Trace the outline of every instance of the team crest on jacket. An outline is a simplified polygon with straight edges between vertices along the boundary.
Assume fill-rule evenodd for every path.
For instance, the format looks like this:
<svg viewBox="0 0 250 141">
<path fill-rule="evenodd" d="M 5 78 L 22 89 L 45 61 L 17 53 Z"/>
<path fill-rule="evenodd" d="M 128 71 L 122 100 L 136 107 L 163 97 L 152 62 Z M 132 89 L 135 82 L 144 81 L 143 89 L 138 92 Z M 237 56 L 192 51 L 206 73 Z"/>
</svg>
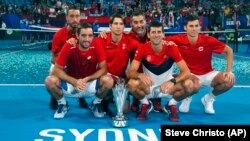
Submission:
<svg viewBox="0 0 250 141">
<path fill-rule="evenodd" d="M 93 57 L 89 56 L 88 55 L 87 60 L 89 60 Z"/>
<path fill-rule="evenodd" d="M 125 49 L 126 48 L 126 44 L 122 44 L 122 49 Z"/>
<path fill-rule="evenodd" d="M 151 56 L 149 54 L 146 58 L 146 59 L 149 63 L 151 60 Z"/>
<path fill-rule="evenodd" d="M 198 51 L 203 51 L 204 49 L 203 45 L 202 47 L 201 45 L 198 49 Z"/>
<path fill-rule="evenodd" d="M 166 55 L 164 55 L 163 58 L 166 59 L 169 57 Z"/>
</svg>

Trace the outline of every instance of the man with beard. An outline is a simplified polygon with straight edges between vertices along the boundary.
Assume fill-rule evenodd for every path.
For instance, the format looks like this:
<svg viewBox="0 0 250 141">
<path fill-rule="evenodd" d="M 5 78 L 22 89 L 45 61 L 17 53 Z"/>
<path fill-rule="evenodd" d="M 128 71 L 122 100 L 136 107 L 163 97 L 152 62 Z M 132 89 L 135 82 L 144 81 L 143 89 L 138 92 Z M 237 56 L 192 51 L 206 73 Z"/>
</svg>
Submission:
<svg viewBox="0 0 250 141">
<path fill-rule="evenodd" d="M 50 75 L 46 79 L 45 83 L 46 87 L 51 95 L 56 99 L 58 104 L 57 109 L 54 115 L 54 118 L 59 119 L 63 118 L 69 109 L 68 104 L 64 96 L 73 97 L 90 97 L 97 96 L 91 104 L 94 116 L 99 118 L 105 115 L 101 110 L 100 104 L 103 97 L 103 92 L 104 88 L 110 88 L 113 86 L 108 86 L 109 82 L 107 80 L 105 75 L 107 72 L 106 57 L 103 49 L 100 45 L 100 42 L 92 42 L 94 37 L 92 25 L 87 23 L 83 23 L 77 30 L 78 44 L 73 45 L 69 43 L 65 43 L 58 56 Z"/>
<path fill-rule="evenodd" d="M 146 43 L 150 41 L 150 40 L 147 35 L 146 22 L 145 14 L 141 11 L 139 10 L 135 10 L 130 17 L 130 21 L 131 29 L 127 35 L 133 40 L 134 40 L 138 41 L 141 45 Z M 152 102 L 153 106 L 153 110 L 156 112 L 162 112 L 163 110 L 161 106 L 161 98 L 152 98 L 150 99 Z M 140 102 L 134 97 L 133 96 L 133 101 L 131 106 L 131 110 L 136 113 L 139 109 Z M 106 39 L 107 37 L 106 32 L 104 31 L 100 33 L 100 37 L 104 38 Z M 130 61 L 132 61 L 135 53 L 135 50 L 134 49 L 131 53 L 130 51 Z M 139 71 L 142 72 L 142 68 L 140 66 Z M 164 41 L 163 44 L 168 44 L 168 43 Z M 103 102 L 105 102 L 104 100 Z"/>
<path fill-rule="evenodd" d="M 51 69 L 52 69 L 56 60 L 57 57 L 62 48 L 62 47 L 66 42 L 68 40 L 72 38 L 75 38 L 76 40 L 76 32 L 78 25 L 79 27 L 80 19 L 80 11 L 76 6 L 72 5 L 71 6 L 70 5 L 66 14 L 66 18 L 67 26 L 64 27 L 57 31 L 54 36 L 52 41 L 51 58 L 51 64 L 52 62 Z M 51 96 L 50 104 L 50 108 L 52 109 L 56 109 L 57 107 L 57 101 L 52 97 Z M 79 98 L 79 105 L 84 108 L 87 108 L 88 106 L 84 98 Z"/>
<path fill-rule="evenodd" d="M 142 44 L 144 44 L 150 41 L 150 40 L 147 35 L 146 23 L 146 19 L 145 15 L 142 11 L 138 10 L 135 10 L 130 17 L 130 21 L 131 29 L 128 34 L 131 38 L 138 41 Z M 153 110 L 156 112 L 162 112 L 163 110 L 161 106 L 161 98 L 152 98 L 150 99 L 152 102 L 153 106 Z M 133 98 L 133 102 L 131 106 L 131 110 L 134 112 L 138 111 L 139 110 L 139 106 L 140 102 L 134 96 Z M 132 53 L 130 59 L 132 62 L 134 55 L 134 53 Z M 139 71 L 142 72 L 142 67 L 141 68 L 140 66 Z"/>
</svg>

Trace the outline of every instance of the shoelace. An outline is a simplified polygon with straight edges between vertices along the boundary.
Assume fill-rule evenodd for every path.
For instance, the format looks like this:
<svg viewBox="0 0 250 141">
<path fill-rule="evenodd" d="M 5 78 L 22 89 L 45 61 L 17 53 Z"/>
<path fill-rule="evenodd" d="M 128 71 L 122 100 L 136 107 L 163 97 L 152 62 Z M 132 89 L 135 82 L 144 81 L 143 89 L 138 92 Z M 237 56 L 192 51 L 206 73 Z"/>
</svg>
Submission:
<svg viewBox="0 0 250 141">
<path fill-rule="evenodd" d="M 99 104 L 94 105 L 96 106 L 98 112 L 101 113 L 102 111 L 101 105 Z"/>
<path fill-rule="evenodd" d="M 213 102 L 216 100 L 213 98 L 209 98 L 205 97 L 204 99 L 205 103 L 208 102 L 214 103 Z"/>
<path fill-rule="evenodd" d="M 142 104 L 141 113 L 141 114 L 145 114 L 147 112 L 147 108 L 148 108 L 146 104 Z"/>
<path fill-rule="evenodd" d="M 188 106 L 190 102 L 190 99 L 183 99 L 185 100 L 181 103 L 184 103 L 184 106 Z"/>
<path fill-rule="evenodd" d="M 63 104 L 59 104 L 61 105 L 58 105 L 58 113 L 61 113 L 63 110 L 64 105 Z"/>
<path fill-rule="evenodd" d="M 208 99 L 208 101 L 206 98 L 205 101 L 207 100 L 208 103 L 209 102 L 214 102 L 216 100 L 214 99 L 210 98 L 212 99 Z"/>
<path fill-rule="evenodd" d="M 175 105 L 170 105 L 169 108 L 170 106 L 170 110 L 173 115 L 177 115 L 177 109 Z"/>
</svg>

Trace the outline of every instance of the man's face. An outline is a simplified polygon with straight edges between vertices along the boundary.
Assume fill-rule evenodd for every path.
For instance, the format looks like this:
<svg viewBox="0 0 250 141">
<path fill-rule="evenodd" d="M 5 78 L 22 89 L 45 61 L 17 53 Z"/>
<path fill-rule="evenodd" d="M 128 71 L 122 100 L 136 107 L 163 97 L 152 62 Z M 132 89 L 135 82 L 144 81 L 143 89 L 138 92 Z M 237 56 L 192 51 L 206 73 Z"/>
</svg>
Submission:
<svg viewBox="0 0 250 141">
<path fill-rule="evenodd" d="M 149 33 L 148 32 L 148 37 L 153 45 L 158 46 L 156 45 L 160 45 L 164 37 L 164 34 L 162 30 L 162 27 L 151 27 Z"/>
<path fill-rule="evenodd" d="M 91 43 L 92 43 L 94 37 L 92 28 L 82 28 L 79 35 L 77 35 L 79 40 L 79 44 L 81 48 L 86 49 L 88 49 L 89 48 Z"/>
<path fill-rule="evenodd" d="M 145 18 L 141 15 L 137 16 L 133 16 L 131 19 L 131 23 L 132 31 L 136 33 L 138 36 L 143 37 L 146 33 L 146 22 Z"/>
<path fill-rule="evenodd" d="M 198 36 L 199 30 L 200 32 L 200 27 L 199 20 L 193 20 L 195 21 L 190 21 L 187 23 L 188 24 L 184 26 L 185 31 L 186 31 L 188 36 L 193 37 L 194 37 Z"/>
<path fill-rule="evenodd" d="M 68 15 L 66 17 L 67 22 L 70 27 L 73 28 L 77 28 L 79 26 L 80 22 L 80 10 L 77 10 L 73 9 L 68 11 Z"/>
<path fill-rule="evenodd" d="M 120 18 L 114 18 L 114 20 L 112 24 L 110 24 L 110 29 L 112 33 L 116 35 L 120 35 L 124 32 L 125 26 L 123 20 Z"/>
</svg>

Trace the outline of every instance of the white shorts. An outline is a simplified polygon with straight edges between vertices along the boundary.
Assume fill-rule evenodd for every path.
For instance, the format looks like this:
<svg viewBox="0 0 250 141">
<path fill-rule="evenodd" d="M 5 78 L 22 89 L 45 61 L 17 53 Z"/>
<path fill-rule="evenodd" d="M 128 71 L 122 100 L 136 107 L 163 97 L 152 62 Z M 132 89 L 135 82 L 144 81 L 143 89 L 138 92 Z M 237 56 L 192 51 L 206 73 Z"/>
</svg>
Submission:
<svg viewBox="0 0 250 141">
<path fill-rule="evenodd" d="M 53 67 L 54 69 L 54 64 L 51 64 L 49 71 L 49 74 L 51 74 Z"/>
<path fill-rule="evenodd" d="M 151 94 L 147 95 L 146 96 L 147 99 L 156 98 L 163 98 L 161 97 L 168 98 L 172 98 L 172 95 L 164 93 L 161 93 L 160 90 L 160 85 L 165 82 L 173 78 L 171 75 L 169 78 L 161 82 L 157 81 L 159 82 L 150 87 L 150 93 Z"/>
<path fill-rule="evenodd" d="M 192 74 L 199 78 L 201 85 L 211 87 L 212 80 L 213 80 L 215 76 L 220 72 L 218 71 L 213 70 L 213 71 L 210 72 L 203 75 L 198 75 Z"/>
<path fill-rule="evenodd" d="M 78 97 L 76 98 L 85 97 L 94 97 L 97 91 L 98 85 L 98 81 L 96 80 L 94 80 L 89 82 L 88 81 L 86 89 L 84 91 L 80 91 L 80 92 L 76 90 L 74 86 L 64 81 L 61 81 L 61 87 L 63 91 L 64 96 L 69 97 Z"/>
</svg>

